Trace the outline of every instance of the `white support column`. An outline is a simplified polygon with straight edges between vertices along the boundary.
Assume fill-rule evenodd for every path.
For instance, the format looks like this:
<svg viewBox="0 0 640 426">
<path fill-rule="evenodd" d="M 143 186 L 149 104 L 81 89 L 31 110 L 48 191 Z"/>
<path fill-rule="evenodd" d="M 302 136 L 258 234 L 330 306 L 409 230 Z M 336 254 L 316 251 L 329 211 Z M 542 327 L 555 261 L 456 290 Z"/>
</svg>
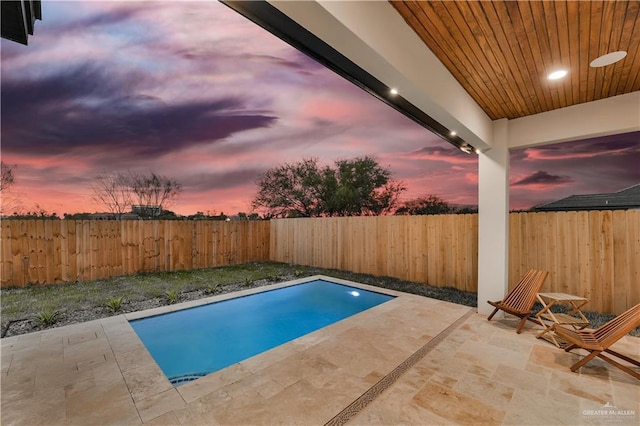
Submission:
<svg viewBox="0 0 640 426">
<path fill-rule="evenodd" d="M 494 301 L 503 299 L 508 289 L 509 249 L 509 175 L 508 120 L 502 119 L 493 122 L 493 132 L 492 149 L 480 154 L 479 161 L 479 225 L 478 248 L 478 313 L 489 314 L 494 308 L 487 303 L 487 299 Z"/>
</svg>

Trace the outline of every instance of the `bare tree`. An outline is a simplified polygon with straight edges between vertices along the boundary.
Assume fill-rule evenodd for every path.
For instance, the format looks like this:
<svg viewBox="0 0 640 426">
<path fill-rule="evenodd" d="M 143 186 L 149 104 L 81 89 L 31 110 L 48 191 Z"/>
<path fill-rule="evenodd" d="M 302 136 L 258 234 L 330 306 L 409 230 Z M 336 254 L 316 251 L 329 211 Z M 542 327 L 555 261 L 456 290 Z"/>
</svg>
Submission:
<svg viewBox="0 0 640 426">
<path fill-rule="evenodd" d="M 159 216 L 172 202 L 174 198 L 182 192 L 182 185 L 175 180 L 168 177 L 159 175 L 154 172 L 147 174 L 139 174 L 131 172 L 129 177 L 132 192 L 136 199 L 139 211 L 144 214 L 151 217 Z"/>
<path fill-rule="evenodd" d="M 22 205 L 21 194 L 13 192 L 11 188 L 15 182 L 15 175 L 14 171 L 17 165 L 10 166 L 3 162 L 0 162 L 1 175 L 0 178 L 0 215 L 4 215 L 13 212 L 14 214 L 22 210 Z"/>
<path fill-rule="evenodd" d="M 94 194 L 93 198 L 95 202 L 106 207 L 119 220 L 124 213 L 128 212 L 132 203 L 132 190 L 129 175 L 119 172 L 107 172 L 105 171 L 96 176 L 92 189 Z"/>
<path fill-rule="evenodd" d="M 15 179 L 13 172 L 16 166 L 9 166 L 3 162 L 0 162 L 1 175 L 0 178 L 0 192 L 6 191 L 14 183 Z"/>
</svg>

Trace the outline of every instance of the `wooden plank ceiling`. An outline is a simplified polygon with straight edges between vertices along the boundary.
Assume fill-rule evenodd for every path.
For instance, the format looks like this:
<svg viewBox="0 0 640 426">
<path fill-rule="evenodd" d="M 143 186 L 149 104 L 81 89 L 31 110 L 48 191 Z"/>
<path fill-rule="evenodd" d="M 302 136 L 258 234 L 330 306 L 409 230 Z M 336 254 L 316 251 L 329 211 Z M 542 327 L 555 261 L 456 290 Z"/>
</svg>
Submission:
<svg viewBox="0 0 640 426">
<path fill-rule="evenodd" d="M 390 1 L 398 12 L 465 89 L 492 119 L 515 118 L 640 90 L 640 1 Z M 627 56 L 620 62 L 600 68 L 591 68 L 589 62 L 604 54 L 620 50 L 627 51 Z M 547 74 L 559 68 L 567 69 L 569 73 L 565 78 L 553 81 L 547 80 Z"/>
</svg>

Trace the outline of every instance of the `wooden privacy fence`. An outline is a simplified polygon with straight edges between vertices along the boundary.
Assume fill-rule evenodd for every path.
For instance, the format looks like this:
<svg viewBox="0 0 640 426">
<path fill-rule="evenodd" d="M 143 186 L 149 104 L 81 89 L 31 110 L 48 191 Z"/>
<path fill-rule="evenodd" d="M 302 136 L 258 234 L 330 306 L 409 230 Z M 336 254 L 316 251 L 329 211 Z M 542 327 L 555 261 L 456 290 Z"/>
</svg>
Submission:
<svg viewBox="0 0 640 426">
<path fill-rule="evenodd" d="M 52 220 L 3 220 L 1 226 L 1 285 L 5 286 L 80 281 L 144 272 L 184 270 L 268 260 L 337 269 L 426 283 L 436 286 L 450 286 L 466 291 L 477 292 L 478 226 L 477 215 L 439 215 L 435 216 L 406 216 L 285 219 L 266 221 L 80 221 Z M 542 289 L 548 292 L 564 292 L 587 297 L 590 301 L 586 308 L 593 311 L 619 313 L 640 302 L 640 211 L 613 211 L 514 213 L 510 214 L 510 285 L 514 285 L 527 270 L 533 268 L 551 271 Z"/>
<path fill-rule="evenodd" d="M 449 286 L 466 291 L 477 292 L 477 274 L 478 242 L 477 215 L 439 215 L 435 216 L 364 217 L 272 220 L 270 251 L 272 260 L 392 277 L 439 286 Z M 512 288 L 527 270 L 533 268 L 551 272 L 542 289 L 548 292 L 564 292 L 587 297 L 590 301 L 585 309 L 598 312 L 620 313 L 640 302 L 640 211 L 624 211 L 555 212 L 541 213 L 510 213 L 510 256 L 509 283 Z"/>
<path fill-rule="evenodd" d="M 143 272 L 175 271 L 269 260 L 269 223 L 265 221 L 130 221 L 24 220 L 8 219 L 1 222 L 1 247 L 2 251 L 1 286 L 22 286 L 30 284 L 46 284 L 73 281 L 84 281 Z"/>
<path fill-rule="evenodd" d="M 640 210 L 615 211 L 550 212 L 538 213 L 510 213 L 510 282 L 531 268 L 549 270 L 550 274 L 543 288 L 546 292 L 563 292 L 582 296 L 591 300 L 584 308 L 593 311 L 618 314 L 640 302 Z"/>
<path fill-rule="evenodd" d="M 464 291 L 477 292 L 477 244 L 478 224 L 477 215 L 430 215 L 426 216 L 389 216 L 367 217 L 310 218 L 271 220 L 271 239 L 270 246 L 271 260 L 328 268 L 338 269 L 381 276 L 389 276 L 411 281 L 426 283 L 436 286 L 452 286 Z"/>
</svg>

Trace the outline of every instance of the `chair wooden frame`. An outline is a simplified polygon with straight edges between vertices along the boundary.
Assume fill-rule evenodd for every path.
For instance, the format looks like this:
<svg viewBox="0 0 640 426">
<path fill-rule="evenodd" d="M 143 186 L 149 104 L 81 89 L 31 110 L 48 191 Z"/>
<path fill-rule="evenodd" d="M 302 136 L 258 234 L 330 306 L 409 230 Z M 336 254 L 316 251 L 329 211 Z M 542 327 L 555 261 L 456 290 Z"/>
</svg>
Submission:
<svg viewBox="0 0 640 426">
<path fill-rule="evenodd" d="M 519 335 L 526 321 L 530 315 L 537 296 L 549 272 L 531 269 L 523 277 L 520 281 L 507 295 L 503 300 L 495 302 L 490 301 L 486 302 L 495 307 L 495 309 L 487 319 L 491 320 L 500 309 L 507 313 L 522 318 L 516 331 Z"/>
<path fill-rule="evenodd" d="M 605 353 L 609 354 L 628 362 L 636 366 L 640 367 L 640 361 L 634 359 L 610 349 L 611 346 L 632 330 L 640 325 L 640 304 L 638 304 L 621 314 L 617 316 L 605 324 L 594 330 L 590 329 L 576 330 L 556 325 L 554 331 L 557 336 L 565 340 L 570 343 L 563 349 L 568 352 L 576 348 L 582 348 L 590 353 L 569 368 L 574 372 L 596 357 L 598 357 L 636 378 L 640 380 L 640 374 L 628 367 L 605 355 Z"/>
</svg>

